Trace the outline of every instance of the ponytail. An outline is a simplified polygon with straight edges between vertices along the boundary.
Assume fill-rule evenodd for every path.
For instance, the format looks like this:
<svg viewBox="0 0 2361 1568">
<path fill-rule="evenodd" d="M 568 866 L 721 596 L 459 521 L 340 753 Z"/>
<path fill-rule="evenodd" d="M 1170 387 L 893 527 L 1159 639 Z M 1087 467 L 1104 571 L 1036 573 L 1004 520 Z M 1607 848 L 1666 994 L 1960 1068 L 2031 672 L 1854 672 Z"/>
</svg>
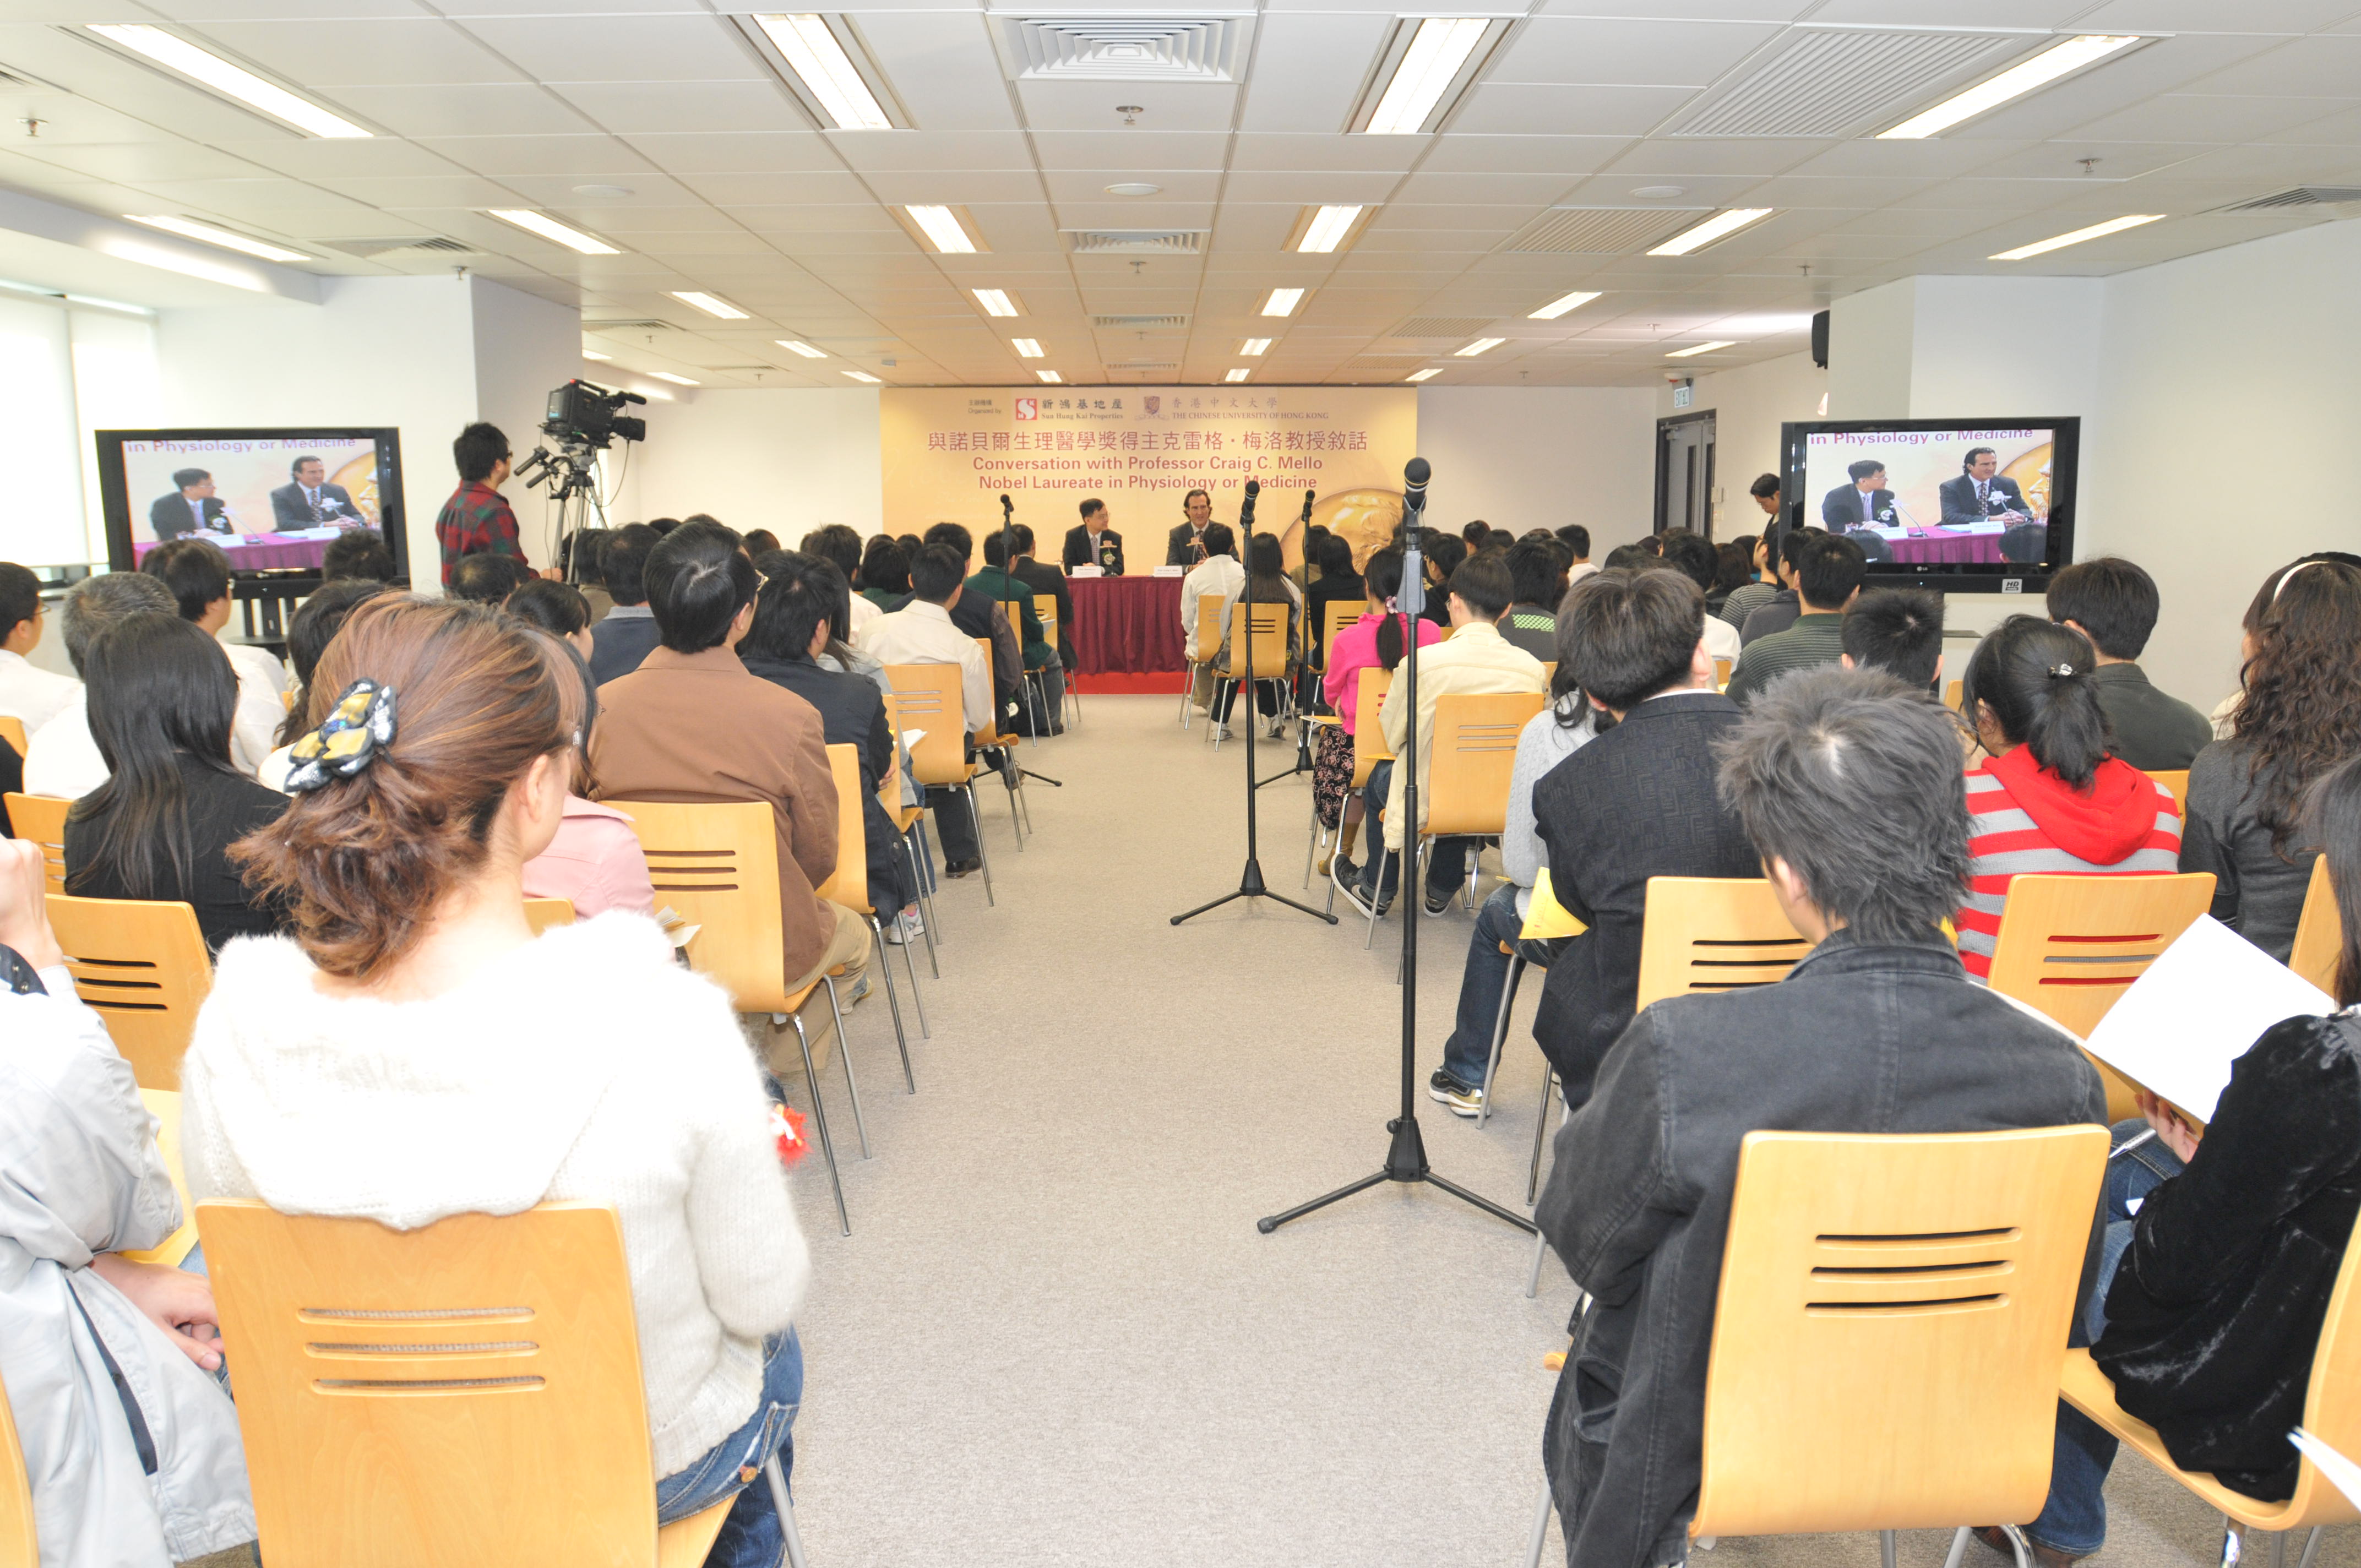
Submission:
<svg viewBox="0 0 2361 1568">
<path fill-rule="evenodd" d="M 1399 613 L 1389 613 L 1379 624 L 1376 635 L 1376 647 L 1381 666 L 1389 672 L 1397 668 L 1406 654 L 1406 617 Z"/>
<path fill-rule="evenodd" d="M 2028 614 L 2009 617 L 1981 643 L 1963 679 L 1963 707 L 1971 714 L 1978 701 L 1990 708 L 2007 743 L 2026 745 L 2042 768 L 2055 773 L 2074 789 L 2087 789 L 2110 750 L 2112 732 L 2092 679 L 2097 658 L 2092 646 L 2081 633 Z"/>
</svg>

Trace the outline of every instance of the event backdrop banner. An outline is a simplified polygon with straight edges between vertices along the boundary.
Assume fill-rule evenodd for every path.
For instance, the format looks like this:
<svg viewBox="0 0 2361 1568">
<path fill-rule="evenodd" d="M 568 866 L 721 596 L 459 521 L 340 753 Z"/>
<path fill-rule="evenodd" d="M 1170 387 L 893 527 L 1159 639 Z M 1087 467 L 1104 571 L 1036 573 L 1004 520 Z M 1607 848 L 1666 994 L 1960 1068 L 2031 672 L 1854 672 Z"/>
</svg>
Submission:
<svg viewBox="0 0 2361 1568">
<path fill-rule="evenodd" d="M 1106 501 L 1136 575 L 1161 563 L 1162 534 L 1182 518 L 1182 498 L 1192 488 L 1210 492 L 1215 520 L 1235 523 L 1246 480 L 1261 481 L 1257 526 L 1280 530 L 1294 558 L 1303 489 L 1319 492 L 1313 520 L 1353 539 L 1358 558 L 1390 533 L 1400 514 L 1401 470 L 1416 451 L 1416 390 L 1409 388 L 1063 386 L 1020 389 L 886 389 L 882 394 L 884 521 L 891 532 L 920 532 L 935 521 L 952 521 L 980 530 L 998 524 L 1000 495 L 1010 497 L 1045 558 L 1053 556 L 1085 498 Z"/>
</svg>

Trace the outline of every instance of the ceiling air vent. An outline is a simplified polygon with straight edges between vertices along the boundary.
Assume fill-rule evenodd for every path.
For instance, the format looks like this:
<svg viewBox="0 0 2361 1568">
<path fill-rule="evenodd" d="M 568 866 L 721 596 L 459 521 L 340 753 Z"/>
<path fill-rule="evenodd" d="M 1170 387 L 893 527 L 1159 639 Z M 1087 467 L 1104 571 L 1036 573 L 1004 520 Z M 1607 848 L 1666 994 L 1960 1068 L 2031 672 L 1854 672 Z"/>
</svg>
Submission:
<svg viewBox="0 0 2361 1568">
<path fill-rule="evenodd" d="M 2214 210 L 2223 214 L 2265 213 L 2303 209 L 2308 207 L 2361 203 L 2361 187 L 2299 186 Z"/>
<path fill-rule="evenodd" d="M 447 237 L 431 236 L 425 238 L 405 237 L 371 238 L 313 241 L 326 247 L 366 259 L 390 258 L 410 254 L 445 256 L 481 254 L 475 247 Z"/>
<path fill-rule="evenodd" d="M 1003 17 L 1006 48 L 1015 74 L 1021 80 L 1233 82 L 1248 23 L 1245 17 L 1158 18 L 1151 16 L 1069 16 Z"/>
<path fill-rule="evenodd" d="M 1171 361 L 1110 362 L 1106 367 L 1108 374 L 1114 376 L 1155 376 L 1160 378 L 1178 375 L 1179 363 Z"/>
<path fill-rule="evenodd" d="M 1400 338 L 1433 338 L 1460 339 L 1475 335 L 1498 318 L 1488 317 L 1414 318 L 1404 322 L 1389 335 Z"/>
<path fill-rule="evenodd" d="M 1111 230 L 1087 230 L 1063 231 L 1071 252 L 1078 254 L 1138 253 L 1142 254 L 1198 254 L 1202 251 L 1206 231 Z"/>
<path fill-rule="evenodd" d="M 1115 314 L 1111 315 L 1094 315 L 1091 318 L 1093 330 L 1163 330 L 1186 328 L 1191 319 L 1187 314 Z"/>
<path fill-rule="evenodd" d="M 1647 248 L 1709 207 L 1614 207 L 1554 208 L 1536 218 L 1507 241 L 1502 248 L 1508 252 L 1627 255 Z"/>
<path fill-rule="evenodd" d="M 1672 128 L 1673 136 L 1730 137 L 1835 137 L 1894 116 L 1940 85 L 1981 73 L 2001 55 L 2026 48 L 2024 35 L 1831 28 L 1805 31 L 1757 70 L 1713 95 Z"/>
<path fill-rule="evenodd" d="M 581 326 L 582 332 L 603 334 L 642 332 L 672 332 L 681 330 L 666 321 L 650 320 L 583 321 Z"/>
</svg>

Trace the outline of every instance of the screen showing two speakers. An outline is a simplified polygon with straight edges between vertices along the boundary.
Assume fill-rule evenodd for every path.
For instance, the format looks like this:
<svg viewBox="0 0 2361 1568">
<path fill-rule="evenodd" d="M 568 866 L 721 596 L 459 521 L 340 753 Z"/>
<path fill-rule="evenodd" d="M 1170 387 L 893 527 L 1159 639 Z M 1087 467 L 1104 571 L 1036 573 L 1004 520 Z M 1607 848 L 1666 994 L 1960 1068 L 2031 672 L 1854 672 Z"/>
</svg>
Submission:
<svg viewBox="0 0 2361 1568">
<path fill-rule="evenodd" d="M 2070 559 L 2073 472 L 2080 421 L 2079 420 L 1788 424 L 1783 509 L 1791 526 L 1814 527 L 1851 537 L 1867 554 L 1872 569 L 1944 577 L 2037 572 L 2062 566 Z"/>
</svg>

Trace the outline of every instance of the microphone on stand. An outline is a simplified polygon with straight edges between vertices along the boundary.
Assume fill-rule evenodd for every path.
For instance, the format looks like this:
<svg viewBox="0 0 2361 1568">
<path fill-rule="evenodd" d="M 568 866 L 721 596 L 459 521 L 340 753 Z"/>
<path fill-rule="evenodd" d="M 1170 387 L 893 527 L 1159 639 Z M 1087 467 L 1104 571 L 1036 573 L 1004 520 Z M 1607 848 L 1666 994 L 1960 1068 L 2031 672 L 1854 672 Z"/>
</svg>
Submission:
<svg viewBox="0 0 2361 1568">
<path fill-rule="evenodd" d="M 1242 532 L 1251 529 L 1259 488 L 1258 479 L 1250 478 L 1246 482 L 1239 517 L 1239 526 Z"/>
<path fill-rule="evenodd" d="M 1403 531 L 1404 549 L 1401 585 L 1395 602 L 1399 612 L 1413 620 L 1424 610 L 1424 589 L 1422 543 L 1422 521 L 1431 467 L 1423 458 L 1413 457 L 1405 467 Z M 1414 646 L 1414 635 L 1409 641 Z"/>
</svg>

